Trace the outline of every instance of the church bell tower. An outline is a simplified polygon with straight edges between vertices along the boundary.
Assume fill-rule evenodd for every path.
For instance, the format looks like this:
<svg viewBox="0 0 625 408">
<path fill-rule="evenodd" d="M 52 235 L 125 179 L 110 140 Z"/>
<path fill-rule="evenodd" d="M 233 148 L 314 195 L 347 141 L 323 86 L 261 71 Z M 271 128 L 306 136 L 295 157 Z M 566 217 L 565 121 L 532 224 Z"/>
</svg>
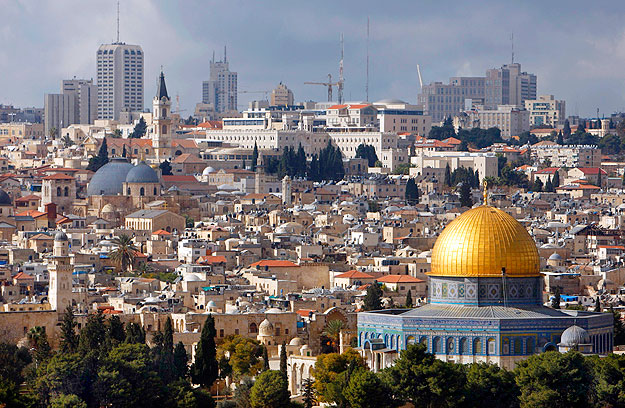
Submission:
<svg viewBox="0 0 625 408">
<path fill-rule="evenodd" d="M 165 83 L 164 73 L 161 71 L 156 95 L 153 100 L 153 125 L 152 142 L 155 155 L 158 163 L 170 158 L 171 154 L 172 127 L 171 110 L 171 100 L 168 95 Z"/>
</svg>

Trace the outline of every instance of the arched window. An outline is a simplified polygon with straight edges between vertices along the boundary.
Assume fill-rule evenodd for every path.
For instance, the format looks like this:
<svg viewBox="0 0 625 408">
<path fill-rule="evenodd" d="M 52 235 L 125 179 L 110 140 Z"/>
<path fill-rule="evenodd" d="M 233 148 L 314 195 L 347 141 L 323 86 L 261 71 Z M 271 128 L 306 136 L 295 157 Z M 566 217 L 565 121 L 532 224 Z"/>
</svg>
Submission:
<svg viewBox="0 0 625 408">
<path fill-rule="evenodd" d="M 449 338 L 447 339 L 446 348 L 446 354 L 454 354 L 455 352 L 455 342 L 454 338 Z"/>
<path fill-rule="evenodd" d="M 140 196 L 144 196 L 145 194 L 145 189 L 146 188 L 142 187 L 140 189 Z"/>
<path fill-rule="evenodd" d="M 496 346 L 495 339 L 491 338 L 489 338 L 487 344 L 487 354 L 490 355 L 495 355 L 496 351 Z"/>
<path fill-rule="evenodd" d="M 523 353 L 523 342 L 521 338 L 518 338 L 514 340 L 514 344 L 513 348 L 514 352 L 515 355 L 519 355 Z"/>
<path fill-rule="evenodd" d="M 167 115 L 167 110 L 166 108 L 162 108 L 162 113 L 163 117 L 166 117 Z"/>
<path fill-rule="evenodd" d="M 482 343 L 481 339 L 477 338 L 473 341 L 473 355 L 482 354 Z"/>
<path fill-rule="evenodd" d="M 535 350 L 535 342 L 533 338 L 528 338 L 526 342 L 526 353 L 527 355 L 531 355 L 534 354 Z"/>
<path fill-rule="evenodd" d="M 440 337 L 435 337 L 434 336 L 432 349 L 434 353 L 442 353 L 442 343 Z"/>
<path fill-rule="evenodd" d="M 62 194 L 62 192 L 61 187 L 57 187 L 57 193 L 56 195 L 60 197 Z"/>
<path fill-rule="evenodd" d="M 154 191 L 153 195 L 156 196 L 157 194 L 157 189 L 155 186 L 154 188 L 153 192 Z"/>
<path fill-rule="evenodd" d="M 469 354 L 469 343 L 467 339 L 466 338 L 462 338 L 460 341 L 460 354 L 467 355 L 465 354 Z"/>
<path fill-rule="evenodd" d="M 127 188 L 127 195 L 130 196 L 131 194 L 131 189 L 129 188 Z"/>
<path fill-rule="evenodd" d="M 69 187 L 66 186 L 64 189 L 64 196 L 67 197 L 69 196 Z"/>
<path fill-rule="evenodd" d="M 252 322 L 249 326 L 249 332 L 252 333 L 257 333 L 257 327 L 256 323 Z"/>
<path fill-rule="evenodd" d="M 165 134 L 167 133 L 167 127 L 168 126 L 164 125 L 162 127 L 162 133 Z"/>
<path fill-rule="evenodd" d="M 407 346 L 413 344 L 415 344 L 416 341 L 414 336 L 408 336 L 406 340 L 406 344 Z"/>
</svg>

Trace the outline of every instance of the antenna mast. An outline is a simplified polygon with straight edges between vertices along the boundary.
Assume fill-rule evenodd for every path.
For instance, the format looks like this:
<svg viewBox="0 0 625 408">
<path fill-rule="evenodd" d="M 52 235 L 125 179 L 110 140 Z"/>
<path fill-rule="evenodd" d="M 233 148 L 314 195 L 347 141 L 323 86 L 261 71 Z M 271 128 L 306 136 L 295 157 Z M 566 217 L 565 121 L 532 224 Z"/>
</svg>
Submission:
<svg viewBox="0 0 625 408">
<path fill-rule="evenodd" d="M 339 67 L 339 78 L 337 86 L 338 88 L 338 103 L 341 104 L 343 103 L 343 94 L 344 78 L 343 73 L 344 51 L 344 38 L 342 32 L 340 36 L 341 50 L 341 57 Z"/>
<path fill-rule="evenodd" d="M 514 64 L 514 35 L 512 31 L 511 36 L 511 48 L 512 64 Z"/>
<path fill-rule="evenodd" d="M 369 17 L 367 19 L 367 33 L 366 50 L 367 54 L 366 55 L 366 84 L 365 88 L 366 96 L 366 100 L 368 103 L 369 99 L 369 31 L 369 22 L 370 24 Z"/>
<path fill-rule="evenodd" d="M 119 21 L 120 11 L 119 0 L 117 2 L 117 43 L 121 42 L 120 41 L 119 28 Z"/>
</svg>

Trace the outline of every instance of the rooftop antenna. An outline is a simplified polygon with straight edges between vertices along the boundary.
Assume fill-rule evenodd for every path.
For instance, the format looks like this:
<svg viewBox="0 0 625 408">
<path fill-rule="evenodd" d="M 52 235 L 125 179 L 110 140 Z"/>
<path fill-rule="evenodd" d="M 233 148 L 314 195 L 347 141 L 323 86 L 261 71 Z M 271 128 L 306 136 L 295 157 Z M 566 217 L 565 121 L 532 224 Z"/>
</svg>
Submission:
<svg viewBox="0 0 625 408">
<path fill-rule="evenodd" d="M 514 35 L 512 31 L 511 38 L 511 53 L 512 59 L 511 57 L 512 63 L 513 65 L 514 63 Z"/>
<path fill-rule="evenodd" d="M 339 67 L 339 78 L 337 86 L 338 88 L 338 103 L 341 104 L 343 103 L 343 90 L 344 78 L 343 73 L 344 51 L 344 37 L 342 33 L 341 33 L 340 37 L 341 51 L 341 57 Z"/>
<path fill-rule="evenodd" d="M 119 28 L 119 23 L 120 9 L 119 0 L 117 2 L 117 41 L 118 45 L 120 41 Z"/>
<path fill-rule="evenodd" d="M 224 61 L 222 62 L 226 63 L 227 61 L 227 49 L 225 44 L 224 47 Z"/>
<path fill-rule="evenodd" d="M 368 103 L 369 99 L 369 37 L 370 29 L 369 31 L 370 23 L 369 16 L 367 19 L 367 31 L 366 52 L 366 84 L 365 88 L 366 94 L 366 100 Z"/>
</svg>

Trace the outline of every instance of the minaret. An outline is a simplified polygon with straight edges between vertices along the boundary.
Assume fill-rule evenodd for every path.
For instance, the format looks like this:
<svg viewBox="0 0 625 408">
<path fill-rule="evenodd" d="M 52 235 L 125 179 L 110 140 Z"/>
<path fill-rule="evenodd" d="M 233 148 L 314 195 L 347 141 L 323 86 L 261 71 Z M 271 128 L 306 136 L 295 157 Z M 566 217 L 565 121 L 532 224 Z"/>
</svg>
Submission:
<svg viewBox="0 0 625 408">
<path fill-rule="evenodd" d="M 286 174 L 282 180 L 282 202 L 285 206 L 289 207 L 292 203 L 292 185 L 291 178 L 287 175 Z"/>
<path fill-rule="evenodd" d="M 54 237 L 53 254 L 48 268 L 50 280 L 49 286 L 48 297 L 51 309 L 59 312 L 63 312 L 67 306 L 72 304 L 72 277 L 73 267 L 70 262 L 69 249 L 69 243 L 67 235 L 62 231 L 58 231 Z"/>
<path fill-rule="evenodd" d="M 170 116 L 171 110 L 171 100 L 168 95 L 163 72 L 161 71 L 156 95 L 153 100 L 153 125 L 152 142 L 156 158 L 158 162 L 168 159 L 171 155 L 172 121 Z"/>
</svg>

